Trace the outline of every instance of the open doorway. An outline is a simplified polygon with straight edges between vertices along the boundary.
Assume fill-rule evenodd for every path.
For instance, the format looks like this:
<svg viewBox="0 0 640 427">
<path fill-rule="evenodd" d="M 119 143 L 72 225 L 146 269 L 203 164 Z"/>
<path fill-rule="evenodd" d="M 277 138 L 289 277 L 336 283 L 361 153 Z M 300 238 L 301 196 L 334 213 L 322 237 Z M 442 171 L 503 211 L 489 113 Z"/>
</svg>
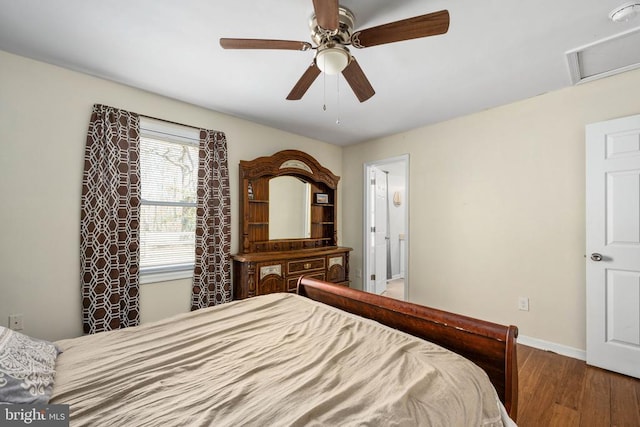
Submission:
<svg viewBox="0 0 640 427">
<path fill-rule="evenodd" d="M 408 260 L 409 236 L 408 229 L 409 155 L 402 156 L 365 163 L 365 196 L 364 265 L 364 282 L 363 287 L 365 291 L 404 300 L 409 300 Z"/>
</svg>

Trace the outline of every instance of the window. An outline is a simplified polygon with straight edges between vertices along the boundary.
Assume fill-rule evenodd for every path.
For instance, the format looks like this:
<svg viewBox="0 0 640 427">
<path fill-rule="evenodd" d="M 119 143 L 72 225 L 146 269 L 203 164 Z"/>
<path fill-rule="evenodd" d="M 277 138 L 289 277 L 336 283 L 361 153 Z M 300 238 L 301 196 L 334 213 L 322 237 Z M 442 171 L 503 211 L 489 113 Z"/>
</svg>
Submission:
<svg viewBox="0 0 640 427">
<path fill-rule="evenodd" d="M 181 278 L 192 274 L 195 257 L 196 197 L 197 189 L 199 130 L 141 117 L 140 126 L 140 165 L 141 187 L 140 238 L 141 243 L 140 260 L 140 270 L 141 276 L 160 273 L 186 272 Z"/>
</svg>

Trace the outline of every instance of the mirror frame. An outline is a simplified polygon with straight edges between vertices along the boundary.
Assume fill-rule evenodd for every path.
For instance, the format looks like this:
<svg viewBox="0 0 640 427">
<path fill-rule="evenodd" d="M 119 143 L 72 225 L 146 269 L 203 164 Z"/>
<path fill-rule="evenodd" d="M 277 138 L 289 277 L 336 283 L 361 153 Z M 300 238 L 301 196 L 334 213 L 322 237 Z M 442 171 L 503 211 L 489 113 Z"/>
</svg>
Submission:
<svg viewBox="0 0 640 427">
<path fill-rule="evenodd" d="M 241 160 L 239 166 L 241 235 L 240 236 L 239 253 L 268 252 L 294 250 L 332 246 L 337 246 L 337 188 L 340 178 L 324 167 L 314 158 L 308 154 L 298 150 L 283 150 L 271 156 L 260 157 L 249 161 Z M 256 205 L 265 204 L 268 211 L 268 181 L 272 178 L 280 176 L 294 176 L 311 184 L 312 195 L 318 193 L 327 194 L 331 202 L 323 208 L 333 210 L 331 214 L 333 220 L 331 225 L 326 226 L 323 230 L 322 235 L 318 237 L 270 240 L 263 237 L 268 235 L 268 214 L 261 224 L 266 228 L 266 233 L 254 232 L 250 229 L 255 222 L 250 221 L 251 217 L 251 210 Z M 257 193 L 267 194 L 266 200 L 254 200 L 253 196 L 254 192 L 254 186 Z M 312 196 L 311 205 L 312 209 L 320 206 Z"/>
</svg>

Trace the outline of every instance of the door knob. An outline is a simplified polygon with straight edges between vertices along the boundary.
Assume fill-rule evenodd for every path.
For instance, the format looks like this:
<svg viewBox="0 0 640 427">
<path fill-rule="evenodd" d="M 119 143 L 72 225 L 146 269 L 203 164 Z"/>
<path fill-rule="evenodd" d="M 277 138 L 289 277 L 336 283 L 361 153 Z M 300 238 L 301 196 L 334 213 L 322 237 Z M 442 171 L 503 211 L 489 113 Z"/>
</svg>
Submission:
<svg viewBox="0 0 640 427">
<path fill-rule="evenodd" d="M 590 259 L 597 262 L 602 261 L 603 257 L 601 254 L 597 253 L 592 253 Z"/>
</svg>

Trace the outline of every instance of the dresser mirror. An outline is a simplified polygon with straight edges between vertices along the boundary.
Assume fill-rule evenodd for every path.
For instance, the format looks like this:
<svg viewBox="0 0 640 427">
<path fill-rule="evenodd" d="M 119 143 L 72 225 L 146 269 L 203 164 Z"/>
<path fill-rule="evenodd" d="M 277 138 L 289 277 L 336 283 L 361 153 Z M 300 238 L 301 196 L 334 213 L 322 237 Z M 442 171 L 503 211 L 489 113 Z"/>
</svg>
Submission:
<svg viewBox="0 0 640 427">
<path fill-rule="evenodd" d="M 310 238 L 311 232 L 311 185 L 297 177 L 284 175 L 269 179 L 269 240 L 305 238 Z"/>
</svg>

